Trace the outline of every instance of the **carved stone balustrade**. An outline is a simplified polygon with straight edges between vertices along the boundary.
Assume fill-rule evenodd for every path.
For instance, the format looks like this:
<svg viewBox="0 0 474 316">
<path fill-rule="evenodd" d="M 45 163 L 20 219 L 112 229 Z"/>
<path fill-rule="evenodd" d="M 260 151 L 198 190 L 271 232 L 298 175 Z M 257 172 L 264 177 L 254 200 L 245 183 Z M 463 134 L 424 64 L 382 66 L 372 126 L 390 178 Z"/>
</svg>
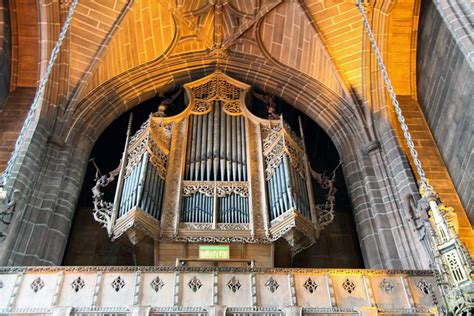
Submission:
<svg viewBox="0 0 474 316">
<path fill-rule="evenodd" d="M 289 315 L 305 315 L 334 313 L 353 314 L 437 314 L 442 301 L 434 276 L 428 271 L 412 271 L 293 269 L 185 268 L 163 267 L 32 267 L 28 268 L 0 268 L 0 313 L 5 314 L 25 313 L 62 315 L 92 313 L 96 314 L 107 313 L 138 315 L 193 314 L 232 315 L 236 314 Z"/>
</svg>

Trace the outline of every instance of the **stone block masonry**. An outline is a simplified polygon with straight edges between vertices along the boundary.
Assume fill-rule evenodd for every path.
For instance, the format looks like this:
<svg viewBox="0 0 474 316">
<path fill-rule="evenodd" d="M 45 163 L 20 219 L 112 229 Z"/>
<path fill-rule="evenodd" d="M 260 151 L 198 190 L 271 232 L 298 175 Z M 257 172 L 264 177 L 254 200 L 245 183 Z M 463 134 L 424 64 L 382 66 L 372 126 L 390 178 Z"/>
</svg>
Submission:
<svg viewBox="0 0 474 316">
<path fill-rule="evenodd" d="M 473 69 L 447 25 L 443 19 L 435 3 L 431 1 L 423 1 L 421 12 L 419 32 L 417 65 L 419 102 L 443 159 L 471 223 L 474 223 L 474 201 L 473 196 L 474 184 L 472 180 L 474 171 L 473 160 L 474 109 L 473 111 L 474 92 Z"/>
<path fill-rule="evenodd" d="M 8 160 L 13 150 L 20 131 L 29 109 L 33 101 L 35 90 L 34 88 L 18 88 L 9 94 L 6 100 L 4 107 L 0 109 L 0 173 L 5 169 Z"/>
<path fill-rule="evenodd" d="M 445 205 L 453 208 L 457 216 L 459 229 L 458 233 L 461 240 L 469 249 L 471 253 L 474 253 L 474 234 L 467 214 L 460 199 L 445 163 L 433 137 L 420 105 L 409 96 L 397 96 L 406 121 L 413 138 L 417 152 L 422 163 L 429 182 L 440 196 L 441 200 Z M 413 167 L 413 163 L 411 157 L 408 153 L 408 148 L 403 138 L 400 128 L 397 128 L 397 135 Z"/>
</svg>

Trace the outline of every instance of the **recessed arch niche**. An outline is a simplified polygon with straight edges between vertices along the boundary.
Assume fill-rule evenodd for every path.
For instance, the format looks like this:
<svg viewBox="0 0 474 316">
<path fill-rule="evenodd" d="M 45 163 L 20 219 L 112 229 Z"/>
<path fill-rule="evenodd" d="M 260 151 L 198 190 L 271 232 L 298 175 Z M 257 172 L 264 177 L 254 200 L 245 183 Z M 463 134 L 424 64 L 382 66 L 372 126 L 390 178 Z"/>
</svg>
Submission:
<svg viewBox="0 0 474 316">
<path fill-rule="evenodd" d="M 304 113 L 319 125 L 333 142 L 341 160 L 352 208 L 365 267 L 370 268 L 403 269 L 422 269 L 428 267 L 428 258 L 409 218 L 413 216 L 408 199 L 418 191 L 406 159 L 399 147 L 388 122 L 377 120 L 375 127 L 380 131 L 375 139 L 368 131 L 375 126 L 367 126 L 369 121 L 356 103 L 343 92 L 337 93 L 329 89 L 315 79 L 293 69 L 254 56 L 232 53 L 220 59 L 209 56 L 206 51 L 172 56 L 163 61 L 153 61 L 136 67 L 111 79 L 98 87 L 78 102 L 71 103 L 66 110 L 64 119 L 55 126 L 55 139 L 62 139 L 64 144 L 59 147 L 57 142 L 47 143 L 42 134 L 35 134 L 32 143 L 44 144 L 41 150 L 67 163 L 62 166 L 63 183 L 56 195 L 60 198 L 52 211 L 58 211 L 66 214 L 65 220 L 71 223 L 81 186 L 81 179 L 85 172 L 91 150 L 102 132 L 118 117 L 137 105 L 161 92 L 169 91 L 210 74 L 218 68 L 226 74 L 259 90 L 279 97 Z M 52 221 L 36 242 L 44 245 L 54 243 L 56 251 L 41 250 L 28 243 L 27 237 L 16 233 L 32 225 L 22 221 L 10 229 L 15 239 L 9 238 L 4 242 L 5 262 L 20 262 L 24 264 L 41 264 L 46 261 L 58 264 L 62 261 L 68 238 L 70 225 Z M 20 170 L 37 165 L 36 156 L 23 160 Z M 40 177 L 44 179 L 54 178 L 56 169 L 43 168 Z M 34 182 L 21 172 L 13 181 Z M 29 246 L 21 251 L 28 256 L 18 256 L 17 246 L 24 243 Z M 29 205 L 25 216 L 33 216 L 28 214 L 38 211 L 37 206 Z"/>
<path fill-rule="evenodd" d="M 113 242 L 108 239 L 106 231 L 100 228 L 99 224 L 92 220 L 92 206 L 91 191 L 97 171 L 96 166 L 104 173 L 115 169 L 119 163 L 122 154 L 128 120 L 133 112 L 132 134 L 137 131 L 150 114 L 158 111 L 158 105 L 165 99 L 161 94 L 146 100 L 120 116 L 102 133 L 93 148 L 90 157 L 93 161 L 87 169 L 69 242 L 64 261 L 65 265 L 153 265 L 156 250 L 152 240 L 146 239 L 133 247 L 123 238 Z M 281 238 L 273 244 L 274 261 L 271 266 L 282 267 L 310 267 L 363 268 L 363 262 L 353 218 L 353 212 L 350 199 L 348 195 L 338 153 L 334 145 L 323 129 L 307 116 L 280 98 L 274 97 L 276 114 L 281 116 L 294 130 L 298 130 L 300 119 L 303 129 L 308 156 L 312 170 L 330 176 L 334 170 L 337 190 L 334 221 L 323 230 L 315 245 L 292 257 L 287 243 Z M 179 88 L 163 93 L 167 96 L 178 95 L 166 112 L 167 117 L 177 114 L 186 109 L 186 101 Z M 248 109 L 255 115 L 265 120 L 267 113 L 267 105 L 261 100 L 251 93 L 247 101 Z M 327 193 L 313 180 L 315 203 L 324 204 Z M 243 251 L 241 245 L 232 245 L 232 254 L 234 258 L 241 257 Z M 105 191 L 105 199 L 112 200 L 115 189 L 113 186 Z M 251 90 L 261 96 L 267 93 L 256 88 Z M 175 250 L 179 252 L 181 248 L 177 246 Z M 89 247 L 80 247 L 85 243 Z"/>
</svg>

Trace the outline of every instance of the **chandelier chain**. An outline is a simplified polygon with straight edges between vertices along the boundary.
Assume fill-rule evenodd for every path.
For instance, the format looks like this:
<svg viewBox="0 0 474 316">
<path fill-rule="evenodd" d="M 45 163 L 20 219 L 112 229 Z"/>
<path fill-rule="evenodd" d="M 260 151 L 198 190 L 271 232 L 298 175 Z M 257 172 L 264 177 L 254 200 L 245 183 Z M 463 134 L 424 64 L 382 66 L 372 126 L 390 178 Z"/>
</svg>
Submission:
<svg viewBox="0 0 474 316">
<path fill-rule="evenodd" d="M 394 90 L 388 75 L 385 65 L 374 36 L 361 0 L 358 0 L 357 6 L 362 16 L 363 24 L 370 41 L 373 50 L 388 93 L 392 103 L 403 133 L 405 139 L 412 157 L 418 174 L 421 187 L 425 192 L 432 191 L 433 188 L 427 183 L 426 176 L 416 150 L 402 112 Z"/>
<path fill-rule="evenodd" d="M 29 127 L 38 107 L 42 102 L 45 90 L 47 84 L 57 57 L 59 55 L 61 47 L 71 23 L 73 15 L 78 3 L 78 0 L 73 0 L 68 12 L 66 19 L 62 27 L 57 41 L 52 51 L 46 70 L 39 83 L 38 88 L 33 101 L 16 142 L 14 149 L 7 163 L 5 170 L 0 176 L 0 186 L 5 187 L 10 177 L 13 166 L 17 158 Z"/>
</svg>

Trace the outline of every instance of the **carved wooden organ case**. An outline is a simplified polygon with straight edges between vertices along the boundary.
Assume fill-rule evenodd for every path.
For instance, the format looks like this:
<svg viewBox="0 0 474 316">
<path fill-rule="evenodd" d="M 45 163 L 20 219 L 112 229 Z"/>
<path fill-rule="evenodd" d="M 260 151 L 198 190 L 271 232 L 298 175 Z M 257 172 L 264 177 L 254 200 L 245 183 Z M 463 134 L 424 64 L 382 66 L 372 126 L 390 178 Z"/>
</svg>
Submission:
<svg viewBox="0 0 474 316">
<path fill-rule="evenodd" d="M 220 72 L 215 73 L 184 86 L 188 105 L 184 111 L 172 117 L 151 116 L 133 137 L 128 136 L 121 166 L 116 172 L 119 176 L 114 203 L 96 205 L 94 216 L 108 228 L 110 236 L 115 239 L 126 233 L 134 245 L 147 235 L 153 239 L 180 242 L 227 243 L 231 242 L 250 243 L 270 243 L 282 237 L 286 239 L 295 253 L 314 244 L 319 234 L 318 216 L 314 203 L 309 169 L 303 139 L 295 134 L 283 119 L 273 120 L 262 119 L 252 114 L 245 105 L 251 87 Z"/>
</svg>

